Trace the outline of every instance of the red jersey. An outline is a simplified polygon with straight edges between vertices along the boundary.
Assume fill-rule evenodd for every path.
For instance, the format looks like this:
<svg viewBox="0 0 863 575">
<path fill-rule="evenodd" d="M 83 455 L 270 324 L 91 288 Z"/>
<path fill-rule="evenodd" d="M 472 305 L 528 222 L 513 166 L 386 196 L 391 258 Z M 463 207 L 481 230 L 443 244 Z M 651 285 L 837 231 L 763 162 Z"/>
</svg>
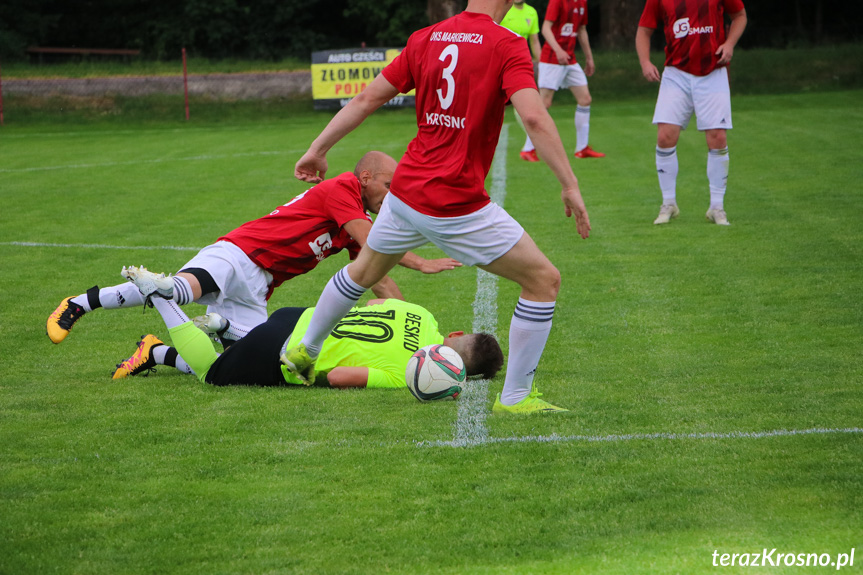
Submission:
<svg viewBox="0 0 863 575">
<path fill-rule="evenodd" d="M 344 173 L 337 177 L 318 184 L 267 215 L 247 223 L 219 238 L 237 245 L 253 262 L 273 275 L 273 282 L 268 295 L 285 281 L 312 270 L 323 259 L 347 247 L 353 260 L 360 250 L 360 245 L 342 228 L 348 221 L 359 219 L 371 220 L 363 206 L 360 181 L 353 173 Z"/>
<path fill-rule="evenodd" d="M 725 40 L 725 30 L 724 13 L 737 13 L 745 8 L 741 0 L 647 0 L 639 23 L 640 27 L 655 29 L 661 25 L 665 33 L 666 45 L 665 50 L 666 54 L 665 65 L 674 67 L 697 76 L 706 76 L 718 67 L 718 58 L 715 53 L 718 48 Z"/>
<path fill-rule="evenodd" d="M 522 37 L 498 25 L 487 14 L 464 12 L 411 35 L 404 50 L 382 72 L 385 78 L 403 93 L 416 89 L 416 111 L 418 132 L 397 166 L 391 185 L 391 193 L 419 212 L 436 217 L 454 217 L 474 212 L 491 201 L 483 186 L 492 162 L 503 121 L 505 104 L 514 93 L 525 88 L 536 89 L 531 58 L 527 45 Z"/>
<path fill-rule="evenodd" d="M 583 25 L 587 26 L 587 0 L 550 0 L 544 19 L 553 23 L 551 29 L 555 39 L 560 46 L 571 57 L 570 64 L 576 64 L 575 51 L 578 29 Z M 554 51 L 547 42 L 541 51 L 540 62 L 560 65 Z"/>
</svg>

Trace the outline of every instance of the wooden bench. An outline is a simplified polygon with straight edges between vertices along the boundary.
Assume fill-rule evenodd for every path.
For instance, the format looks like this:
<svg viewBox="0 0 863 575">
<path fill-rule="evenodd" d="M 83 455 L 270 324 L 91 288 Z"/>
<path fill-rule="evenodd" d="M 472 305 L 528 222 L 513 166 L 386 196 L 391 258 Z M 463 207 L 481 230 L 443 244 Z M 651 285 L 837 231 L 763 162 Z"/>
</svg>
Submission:
<svg viewBox="0 0 863 575">
<path fill-rule="evenodd" d="M 64 48 L 42 47 L 30 46 L 26 51 L 32 55 L 37 56 L 41 65 L 44 55 L 59 56 L 78 56 L 87 57 L 92 55 L 99 56 L 119 56 L 127 59 L 140 54 L 140 50 L 132 49 L 105 49 L 83 48 Z"/>
</svg>

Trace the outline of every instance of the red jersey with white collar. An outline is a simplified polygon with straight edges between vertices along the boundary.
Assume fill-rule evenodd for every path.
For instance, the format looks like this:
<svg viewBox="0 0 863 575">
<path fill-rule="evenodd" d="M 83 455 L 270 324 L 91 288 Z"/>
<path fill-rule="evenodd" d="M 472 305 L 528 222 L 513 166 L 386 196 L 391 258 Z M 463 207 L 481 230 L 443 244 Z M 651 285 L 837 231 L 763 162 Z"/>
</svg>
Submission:
<svg viewBox="0 0 863 575">
<path fill-rule="evenodd" d="M 745 9 L 742 0 L 647 0 L 638 26 L 652 29 L 663 28 L 666 41 L 666 54 L 665 65 L 677 68 L 696 76 L 706 76 L 718 67 L 718 58 L 715 53 L 726 37 L 724 15 L 728 13 L 735 13 Z"/>
<path fill-rule="evenodd" d="M 583 25 L 587 26 L 587 0 L 550 0 L 544 19 L 553 23 L 551 29 L 555 39 L 562 49 L 571 57 L 570 64 L 577 63 L 575 52 L 578 29 Z M 540 58 L 540 62 L 559 65 L 560 64 L 554 51 L 547 42 L 543 47 Z"/>
<path fill-rule="evenodd" d="M 344 249 L 348 249 L 353 260 L 358 253 L 361 246 L 342 228 L 347 222 L 358 219 L 372 220 L 363 207 L 360 182 L 353 173 L 345 173 L 318 184 L 267 215 L 246 223 L 218 239 L 236 244 L 254 262 L 274 276 L 270 292 L 285 281 L 312 270 L 323 259 Z"/>
<path fill-rule="evenodd" d="M 398 165 L 391 184 L 391 193 L 419 212 L 436 217 L 454 217 L 474 212 L 491 201 L 483 186 L 492 162 L 503 120 L 505 104 L 514 93 L 525 88 L 536 89 L 531 58 L 526 42 L 517 34 L 496 24 L 487 14 L 464 12 L 411 35 L 404 50 L 382 72 L 385 78 L 403 93 L 416 89 L 416 112 L 418 131 Z"/>
</svg>

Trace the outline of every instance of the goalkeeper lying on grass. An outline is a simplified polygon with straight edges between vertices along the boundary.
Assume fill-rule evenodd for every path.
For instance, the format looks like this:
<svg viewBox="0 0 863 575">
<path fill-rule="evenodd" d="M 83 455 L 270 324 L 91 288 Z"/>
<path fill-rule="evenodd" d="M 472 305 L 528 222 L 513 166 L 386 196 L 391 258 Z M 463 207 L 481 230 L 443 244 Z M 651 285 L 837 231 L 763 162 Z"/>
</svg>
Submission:
<svg viewBox="0 0 863 575">
<path fill-rule="evenodd" d="M 503 357 L 499 344 L 492 335 L 454 332 L 445 337 L 438 333 L 437 321 L 429 311 L 418 305 L 394 299 L 372 300 L 365 307 L 355 307 L 336 327 L 326 340 L 317 364 L 318 374 L 314 384 L 339 388 L 360 387 L 396 388 L 405 386 L 405 369 L 413 351 L 430 344 L 441 343 L 454 349 L 464 360 L 468 375 L 479 375 L 489 380 L 502 367 Z M 273 386 L 302 383 L 278 361 L 283 346 L 299 341 L 306 329 L 314 308 L 282 308 L 273 313 L 270 318 L 221 354 L 217 353 L 210 338 L 190 320 L 175 302 L 159 297 L 147 273 L 138 278 L 132 273 L 127 276 L 153 304 L 164 320 L 174 346 L 170 348 L 152 334 L 144 336 L 133 356 L 118 365 L 114 380 L 146 372 L 160 364 L 176 366 L 181 362 L 203 382 L 215 385 L 244 385 Z M 199 324 L 210 332 L 227 329 L 223 319 L 212 314 Z"/>
</svg>

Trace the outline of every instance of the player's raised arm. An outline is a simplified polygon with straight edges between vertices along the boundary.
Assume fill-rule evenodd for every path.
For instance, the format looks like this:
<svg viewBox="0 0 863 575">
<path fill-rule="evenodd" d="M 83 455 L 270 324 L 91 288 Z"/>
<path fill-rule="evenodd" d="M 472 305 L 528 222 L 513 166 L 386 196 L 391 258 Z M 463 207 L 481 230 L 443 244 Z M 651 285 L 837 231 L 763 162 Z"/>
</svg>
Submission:
<svg viewBox="0 0 863 575">
<path fill-rule="evenodd" d="M 352 131 L 376 110 L 398 94 L 398 90 L 382 75 L 378 75 L 367 87 L 335 115 L 318 137 L 314 140 L 309 149 L 297 163 L 295 167 L 295 177 L 306 182 L 317 183 L 324 179 L 327 168 L 326 155 L 329 150 L 345 136 Z"/>
<path fill-rule="evenodd" d="M 526 131 L 535 145 L 538 154 L 552 170 L 562 186 L 562 197 L 565 207 L 566 217 L 574 216 L 579 235 L 585 239 L 589 236 L 590 226 L 588 214 L 581 195 L 577 179 L 572 170 L 567 153 L 564 148 L 553 120 L 548 113 L 538 92 L 534 89 L 522 89 L 513 94 L 511 100 L 524 123 Z"/>
</svg>

